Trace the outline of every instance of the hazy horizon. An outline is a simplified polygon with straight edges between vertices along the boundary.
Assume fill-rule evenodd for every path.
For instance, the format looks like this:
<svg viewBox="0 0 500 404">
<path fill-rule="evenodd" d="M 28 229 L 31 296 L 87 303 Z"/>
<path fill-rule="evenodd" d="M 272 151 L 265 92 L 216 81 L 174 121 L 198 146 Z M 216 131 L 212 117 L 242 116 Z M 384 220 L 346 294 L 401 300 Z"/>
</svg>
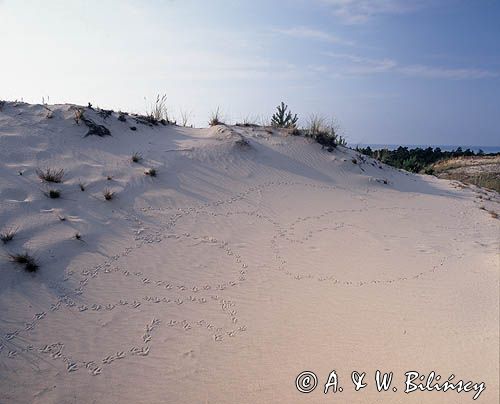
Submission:
<svg viewBox="0 0 500 404">
<path fill-rule="evenodd" d="M 437 4 L 429 0 L 312 0 L 234 2 L 223 0 L 211 2 L 192 1 L 102 2 L 22 1 L 0 0 L 0 34 L 3 39 L 0 49 L 4 55 L 0 69 L 0 99 L 22 99 L 27 102 L 74 103 L 143 113 L 157 94 L 167 94 L 167 103 L 173 117 L 178 119 L 181 111 L 188 112 L 195 126 L 206 126 L 210 112 L 219 106 L 228 120 L 234 122 L 249 118 L 269 118 L 281 100 L 300 116 L 302 125 L 313 112 L 334 119 L 340 124 L 350 144 L 382 144 L 475 145 L 494 147 L 499 145 L 498 108 L 500 101 L 500 52 L 497 42 L 500 35 L 500 2 L 486 0 L 472 3 L 464 0 L 445 0 Z"/>
</svg>

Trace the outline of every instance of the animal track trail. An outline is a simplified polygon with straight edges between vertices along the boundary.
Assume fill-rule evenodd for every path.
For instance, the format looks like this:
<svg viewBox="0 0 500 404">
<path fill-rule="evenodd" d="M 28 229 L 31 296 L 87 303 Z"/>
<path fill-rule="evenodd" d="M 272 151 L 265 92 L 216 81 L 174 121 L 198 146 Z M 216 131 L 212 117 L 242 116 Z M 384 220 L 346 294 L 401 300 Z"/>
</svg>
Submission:
<svg viewBox="0 0 500 404">
<path fill-rule="evenodd" d="M 297 182 L 271 181 L 260 185 L 250 187 L 230 197 L 175 211 L 171 209 L 141 209 L 142 214 L 149 213 L 167 213 L 155 228 L 147 231 L 140 217 L 132 213 L 126 213 L 123 218 L 134 225 L 135 229 L 131 229 L 134 243 L 124 248 L 121 252 L 103 259 L 99 263 L 83 268 L 79 271 L 72 269 L 66 271 L 59 281 L 54 282 L 50 285 L 56 293 L 57 298 L 49 306 L 47 310 L 36 314 L 31 322 L 25 324 L 24 328 L 14 330 L 1 338 L 8 342 L 22 335 L 29 338 L 30 333 L 51 313 L 55 313 L 64 308 L 80 315 L 87 313 L 99 313 L 113 310 L 117 307 L 126 306 L 137 310 L 145 302 L 152 304 L 166 303 L 179 306 L 188 303 L 205 305 L 210 301 L 219 299 L 217 295 L 197 295 L 202 291 L 222 291 L 245 283 L 248 265 L 242 257 L 231 248 L 229 243 L 209 236 L 185 234 L 179 235 L 169 234 L 181 219 L 202 214 L 214 217 L 227 217 L 245 215 L 266 221 L 279 229 L 281 224 L 271 216 L 263 214 L 256 210 L 238 210 L 223 212 L 209 211 L 215 208 L 219 209 L 224 206 L 234 207 L 237 202 L 245 200 L 253 193 L 261 197 L 265 191 L 277 186 L 291 186 L 302 185 Z M 204 243 L 217 245 L 229 257 L 234 258 L 235 268 L 235 277 L 216 284 L 180 285 L 185 287 L 180 293 L 185 293 L 187 297 L 174 299 L 164 296 L 145 296 L 129 302 L 122 299 L 118 301 L 77 303 L 74 297 L 84 298 L 86 288 L 102 276 L 110 276 L 120 274 L 125 278 L 139 278 L 143 273 L 119 269 L 119 261 L 149 244 L 160 242 L 168 237 L 183 238 L 192 242 Z M 241 324 L 237 316 L 236 303 L 223 300 L 219 309 L 226 313 L 228 320 L 237 328 L 225 330 L 210 323 L 205 327 L 213 333 L 215 341 L 223 341 L 224 335 L 231 337 L 246 331 L 246 326 Z M 68 372 L 74 372 L 83 367 L 88 369 L 94 376 L 102 373 L 102 365 L 94 366 L 91 362 L 75 361 L 64 354 L 64 343 L 41 347 L 55 360 L 62 360 L 65 364 Z M 139 279 L 144 287 L 163 289 L 169 292 L 175 285 L 165 279 L 153 279 L 148 275 Z M 120 355 L 107 355 L 104 366 L 124 357 L 125 351 L 119 351 Z M 189 331 L 192 327 L 191 323 L 183 323 L 182 328 Z M 142 342 L 152 343 L 152 336 L 147 335 Z M 66 285 L 72 282 L 78 285 L 70 291 Z M 5 355 L 15 357 L 17 351 L 11 350 Z M 0 353 L 7 352 L 2 342 Z M 22 349 L 29 352 L 29 344 Z M 150 350 L 143 350 L 142 354 L 147 355 Z M 324 189 L 332 189 L 335 187 L 318 187 Z"/>
<path fill-rule="evenodd" d="M 90 280 L 96 279 L 101 273 L 108 274 L 118 271 L 120 268 L 112 268 L 114 262 L 136 250 L 148 242 L 151 242 L 151 238 L 146 238 L 141 241 L 139 237 L 140 242 L 135 244 L 135 246 L 126 247 L 120 254 L 116 254 L 106 259 L 101 263 L 82 270 L 80 274 L 84 277 L 78 281 L 80 286 L 72 291 L 77 295 L 82 295 Z M 76 306 L 76 302 L 66 294 L 61 294 L 56 302 L 51 304 L 49 308 L 50 312 L 57 312 L 63 305 L 68 308 L 72 308 Z M 215 206 L 219 206 L 229 202 L 234 202 L 245 197 L 252 192 L 259 191 L 267 186 L 265 185 L 261 187 L 251 187 L 247 191 L 239 193 L 236 197 L 205 204 L 205 207 Z M 208 290 L 212 288 L 223 290 L 230 286 L 235 286 L 240 282 L 245 280 L 244 276 L 240 276 L 235 280 L 231 280 L 225 283 L 214 285 L 207 285 L 193 286 L 194 292 L 201 288 Z M 159 230 L 162 231 L 175 226 L 175 222 L 182 217 L 198 211 L 194 208 L 190 208 L 176 215 L 164 226 Z M 26 325 L 25 331 L 32 331 L 41 319 L 45 318 L 45 312 L 35 317 L 33 322 Z M 240 271 L 240 275 L 245 275 L 247 266 L 238 257 L 238 263 L 243 265 Z M 67 282 L 74 273 L 74 271 L 70 269 L 63 278 L 62 282 Z M 104 307 L 100 304 L 91 304 L 90 310 L 95 311 L 99 311 Z M 108 310 L 113 310 L 117 303 L 109 303 L 103 306 Z M 78 306 L 79 311 L 82 312 L 89 310 L 89 306 L 84 304 Z M 142 224 L 140 220 L 132 214 L 130 219 L 137 224 Z M 18 335 L 20 330 L 17 330 L 13 333 L 7 335 L 8 340 Z M 200 303 L 206 303 L 207 299 L 203 297 L 196 300 Z M 136 308 L 141 304 L 136 301 L 131 304 L 132 307 Z M 230 256 L 234 255 L 230 249 L 226 247 L 226 253 Z M 163 280 L 157 280 L 155 285 L 159 286 L 163 284 Z M 157 241 L 162 239 L 160 233 L 153 239 Z M 152 283 L 146 278 L 142 280 L 144 284 Z M 180 299 L 176 299 L 176 303 L 181 304 L 184 302 Z M 130 272 L 126 271 L 123 276 L 129 276 Z M 214 238 L 208 241 L 215 242 Z M 166 289 L 171 288 L 167 284 Z M 268 187 L 273 184 L 267 184 Z M 53 285 L 55 288 L 59 285 Z"/>
<path fill-rule="evenodd" d="M 405 276 L 399 276 L 388 279 L 348 280 L 342 280 L 337 278 L 333 275 L 325 276 L 316 275 L 312 273 L 295 273 L 287 269 L 288 260 L 283 256 L 280 245 L 284 242 L 302 245 L 321 233 L 340 230 L 347 227 L 352 227 L 358 231 L 369 231 L 353 225 L 341 222 L 333 224 L 329 226 L 318 226 L 317 229 L 304 231 L 305 235 L 299 238 L 295 234 L 297 225 L 301 223 L 306 223 L 313 220 L 317 221 L 325 218 L 331 215 L 338 214 L 339 210 L 327 210 L 321 214 L 313 216 L 299 217 L 289 225 L 285 227 L 273 235 L 270 241 L 276 263 L 274 269 L 295 280 L 304 280 L 302 279 L 316 280 L 320 282 L 331 282 L 334 286 L 353 287 L 359 287 L 371 284 L 390 284 L 418 279 L 424 275 L 436 272 L 442 267 L 446 261 L 446 257 L 442 257 L 437 265 L 433 265 L 427 270 Z"/>
</svg>

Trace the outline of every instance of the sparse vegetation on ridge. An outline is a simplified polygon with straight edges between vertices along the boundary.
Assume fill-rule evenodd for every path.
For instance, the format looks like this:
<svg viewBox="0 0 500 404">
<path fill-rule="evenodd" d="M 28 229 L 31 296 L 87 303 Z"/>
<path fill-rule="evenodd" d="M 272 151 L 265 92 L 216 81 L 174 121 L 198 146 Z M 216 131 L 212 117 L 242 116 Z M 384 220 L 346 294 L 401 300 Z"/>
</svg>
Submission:
<svg viewBox="0 0 500 404">
<path fill-rule="evenodd" d="M 324 148 L 326 147 L 329 152 L 331 152 L 339 145 L 346 146 L 347 144 L 345 138 L 338 134 L 338 127 L 333 122 L 327 125 L 325 117 L 318 115 L 313 115 L 309 118 L 308 125 L 304 128 L 300 130 L 297 126 L 298 118 L 297 114 L 292 114 L 287 105 L 283 102 L 281 102 L 271 119 L 271 124 L 273 127 L 289 129 L 291 135 L 300 136 L 311 137 Z"/>
<path fill-rule="evenodd" d="M 259 122 L 259 119 L 256 117 L 250 117 L 248 116 L 244 118 L 242 122 L 238 122 L 235 124 L 236 126 L 249 127 L 256 127 L 260 126 L 258 122 Z"/>
<path fill-rule="evenodd" d="M 217 109 L 211 113 L 209 121 L 209 125 L 212 126 L 221 125 L 225 123 L 222 121 L 221 112 L 219 107 L 217 107 Z"/>
<path fill-rule="evenodd" d="M 155 100 L 149 107 L 146 113 L 146 116 L 138 116 L 139 119 L 138 123 L 142 119 L 151 124 L 156 126 L 159 122 L 164 125 L 171 123 L 169 119 L 168 109 L 166 105 L 167 96 L 164 94 L 162 95 L 158 94 Z"/>
<path fill-rule="evenodd" d="M 112 115 L 113 111 L 114 110 L 111 110 L 99 109 L 97 113 L 97 114 L 105 120 L 106 119 Z"/>
</svg>

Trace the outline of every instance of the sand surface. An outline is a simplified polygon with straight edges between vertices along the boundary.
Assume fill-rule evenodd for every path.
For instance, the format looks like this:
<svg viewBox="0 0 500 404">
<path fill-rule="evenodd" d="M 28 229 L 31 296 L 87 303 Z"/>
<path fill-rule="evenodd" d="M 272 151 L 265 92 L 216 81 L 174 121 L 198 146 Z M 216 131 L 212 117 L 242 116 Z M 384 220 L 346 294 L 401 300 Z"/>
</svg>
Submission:
<svg viewBox="0 0 500 404">
<path fill-rule="evenodd" d="M 68 105 L 49 106 L 51 119 L 45 106 L 7 103 L 0 112 L 0 231 L 18 229 L 14 239 L 0 248 L 0 403 L 306 403 L 327 402 L 362 403 L 471 403 L 473 393 L 435 392 L 404 393 L 404 373 L 411 370 L 485 383 L 486 388 L 476 402 L 499 403 L 499 261 L 500 222 L 482 208 L 500 212 L 498 194 L 454 182 L 398 171 L 340 146 L 331 154 L 310 140 L 263 128 L 218 126 L 206 129 L 141 125 L 128 116 L 126 122 L 118 122 L 116 113 L 105 119 L 88 110 L 85 114 L 110 129 L 112 137 L 84 136 L 88 127 L 73 120 L 75 107 Z M 36 256 L 41 268 L 32 275 L 8 260 L 8 254 L 27 250 Z M 295 386 L 296 375 L 307 369 L 317 373 L 319 385 L 310 395 L 298 392 Z M 64 182 L 52 185 L 41 182 L 35 170 L 48 167 L 65 168 Z M 393 391 L 377 392 L 374 381 L 375 371 L 394 372 Z M 324 383 L 332 370 L 336 370 L 343 392 L 323 394 Z M 351 371 L 366 372 L 367 388 L 354 392 Z M 49 199 L 43 194 L 51 187 L 61 190 L 60 199 Z M 112 201 L 105 201 L 102 193 L 106 187 L 116 193 Z M 140 164 L 129 161 L 134 151 L 143 154 Z M 157 177 L 143 175 L 151 167 L 157 168 Z"/>
</svg>

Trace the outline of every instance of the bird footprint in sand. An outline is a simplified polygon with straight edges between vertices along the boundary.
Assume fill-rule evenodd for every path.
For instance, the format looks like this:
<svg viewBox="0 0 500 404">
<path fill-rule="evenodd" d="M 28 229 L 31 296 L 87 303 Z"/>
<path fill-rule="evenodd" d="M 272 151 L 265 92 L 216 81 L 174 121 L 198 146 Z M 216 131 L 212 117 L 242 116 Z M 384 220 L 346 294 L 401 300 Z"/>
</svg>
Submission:
<svg viewBox="0 0 500 404">
<path fill-rule="evenodd" d="M 46 314 L 46 312 L 41 312 L 36 314 L 35 313 L 34 319 L 39 320 L 44 318 Z"/>
<path fill-rule="evenodd" d="M 11 340 L 16 336 L 18 335 L 19 331 L 14 331 L 14 332 L 6 334 L 5 339 L 7 340 Z"/>
<path fill-rule="evenodd" d="M 78 365 L 75 363 L 69 362 L 67 365 L 67 370 L 68 372 L 72 372 L 78 370 Z"/>
<path fill-rule="evenodd" d="M 101 367 L 97 367 L 91 371 L 91 374 L 94 376 L 101 374 L 102 370 L 102 368 Z"/>
<path fill-rule="evenodd" d="M 125 357 L 125 353 L 122 351 L 120 351 L 116 353 L 115 358 L 118 359 L 123 359 Z"/>
<path fill-rule="evenodd" d="M 140 349 L 135 347 L 134 346 L 131 350 L 132 353 L 139 356 L 146 356 L 148 355 L 150 350 L 149 346 L 147 346 Z"/>
</svg>

